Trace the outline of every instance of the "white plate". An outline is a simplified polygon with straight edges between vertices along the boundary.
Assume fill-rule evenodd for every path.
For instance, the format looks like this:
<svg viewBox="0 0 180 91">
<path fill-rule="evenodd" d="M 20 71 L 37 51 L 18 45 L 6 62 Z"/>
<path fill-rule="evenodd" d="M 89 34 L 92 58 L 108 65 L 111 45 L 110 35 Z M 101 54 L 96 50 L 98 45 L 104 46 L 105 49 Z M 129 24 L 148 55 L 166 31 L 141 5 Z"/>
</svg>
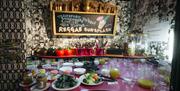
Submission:
<svg viewBox="0 0 180 91">
<path fill-rule="evenodd" d="M 45 87 L 41 89 L 40 89 L 36 87 L 37 85 L 32 86 L 30 89 L 32 91 L 42 91 L 46 90 L 50 87 L 50 83 L 46 83 L 46 87 Z"/>
<path fill-rule="evenodd" d="M 82 75 L 82 77 L 81 75 L 79 79 L 81 79 L 81 83 L 85 85 L 92 86 L 94 86 L 99 85 L 103 83 L 103 81 L 98 82 L 100 83 L 92 84 L 88 84 L 83 82 L 84 78 L 85 80 L 85 75 Z"/>
<path fill-rule="evenodd" d="M 84 68 L 75 68 L 74 71 L 75 74 L 80 75 L 85 73 L 86 71 L 86 69 Z"/>
<path fill-rule="evenodd" d="M 72 67 L 68 66 L 64 66 L 59 69 L 60 71 L 65 72 L 72 73 L 73 70 Z"/>
<path fill-rule="evenodd" d="M 35 84 L 36 82 L 36 80 L 34 78 L 33 81 L 31 84 L 27 84 L 27 85 L 22 83 L 22 82 L 18 84 L 22 87 L 29 87 Z"/>
<path fill-rule="evenodd" d="M 49 80 L 55 80 L 61 75 L 58 74 L 54 76 L 54 79 L 53 79 L 52 75 L 48 75 L 47 79 Z"/>
<path fill-rule="evenodd" d="M 58 91 L 65 91 L 72 90 L 78 87 L 79 85 L 80 87 L 81 81 L 78 79 L 75 80 L 78 82 L 74 87 L 68 88 L 56 88 L 55 83 L 57 80 L 53 81 L 52 84 L 52 88 Z"/>
<path fill-rule="evenodd" d="M 70 62 L 66 62 L 61 65 L 65 66 L 73 66 L 74 64 Z"/>
<path fill-rule="evenodd" d="M 82 67 L 84 64 L 81 62 L 76 62 L 73 64 L 77 67 Z"/>
</svg>

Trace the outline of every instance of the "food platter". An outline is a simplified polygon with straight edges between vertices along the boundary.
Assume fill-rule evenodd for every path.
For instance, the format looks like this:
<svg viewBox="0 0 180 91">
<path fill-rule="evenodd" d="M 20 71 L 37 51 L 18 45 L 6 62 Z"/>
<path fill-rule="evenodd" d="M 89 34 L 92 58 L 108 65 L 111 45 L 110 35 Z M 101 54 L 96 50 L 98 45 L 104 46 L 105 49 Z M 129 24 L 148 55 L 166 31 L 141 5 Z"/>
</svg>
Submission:
<svg viewBox="0 0 180 91">
<path fill-rule="evenodd" d="M 78 79 L 81 79 L 81 83 L 88 86 L 94 86 L 98 85 L 103 84 L 104 80 L 103 82 L 101 78 L 100 77 L 100 81 L 96 83 L 91 83 L 89 84 L 85 82 L 84 83 L 84 79 L 86 79 L 86 74 L 79 77 L 81 78 Z"/>
<path fill-rule="evenodd" d="M 56 83 L 58 82 L 58 79 L 52 82 L 52 88 L 55 90 L 59 91 L 63 91 L 72 90 L 80 86 L 81 82 L 77 77 L 76 79 L 73 80 L 77 83 L 75 85 L 71 87 L 67 87 L 61 88 L 56 87 Z M 64 86 L 67 81 L 63 82 L 65 83 L 61 82 L 60 83 L 60 84 L 64 84 Z M 62 77 L 61 76 L 61 78 L 62 78 Z M 66 84 L 66 86 L 67 86 L 67 85 Z"/>
<path fill-rule="evenodd" d="M 78 87 L 78 85 L 79 87 L 81 82 L 77 80 L 75 81 L 79 82 L 73 87 L 69 88 L 57 88 L 55 85 L 56 79 L 52 84 L 52 88 L 58 91 L 65 91 L 72 90 Z"/>
</svg>

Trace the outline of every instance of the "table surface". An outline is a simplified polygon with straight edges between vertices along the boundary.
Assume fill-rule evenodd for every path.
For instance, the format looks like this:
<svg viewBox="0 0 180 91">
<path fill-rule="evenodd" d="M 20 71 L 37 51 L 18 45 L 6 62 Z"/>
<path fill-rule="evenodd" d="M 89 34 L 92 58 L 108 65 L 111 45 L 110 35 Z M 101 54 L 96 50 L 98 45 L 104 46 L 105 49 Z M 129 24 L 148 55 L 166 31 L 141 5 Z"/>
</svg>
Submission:
<svg viewBox="0 0 180 91">
<path fill-rule="evenodd" d="M 117 83 L 111 84 L 109 84 L 114 82 L 103 82 L 102 84 L 94 86 L 89 86 L 81 84 L 80 86 L 73 90 L 70 91 L 153 91 L 150 89 L 145 89 L 141 87 L 140 87 L 136 84 L 133 86 L 127 84 L 127 83 L 120 79 L 119 80 L 118 78 Z M 45 91 L 57 91 L 55 90 L 51 87 L 51 86 L 50 84 L 50 87 Z M 30 91 L 30 88 L 26 87 L 28 88 L 24 88 L 25 91 Z M 49 81 L 50 83 L 53 81 Z"/>
</svg>

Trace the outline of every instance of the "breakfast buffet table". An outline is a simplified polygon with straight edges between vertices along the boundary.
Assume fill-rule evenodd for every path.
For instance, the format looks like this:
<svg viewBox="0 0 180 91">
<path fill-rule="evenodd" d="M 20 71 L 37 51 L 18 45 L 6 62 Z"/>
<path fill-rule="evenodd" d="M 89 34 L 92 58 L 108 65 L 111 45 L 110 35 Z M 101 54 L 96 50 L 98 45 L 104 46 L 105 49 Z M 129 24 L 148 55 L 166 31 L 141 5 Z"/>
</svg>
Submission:
<svg viewBox="0 0 180 91">
<path fill-rule="evenodd" d="M 80 83 L 76 88 L 69 90 L 72 91 L 168 91 L 169 89 L 167 80 L 165 79 L 166 77 L 158 72 L 157 67 L 158 69 L 157 65 L 155 65 L 147 61 L 144 60 L 146 59 L 138 59 L 116 58 L 96 58 L 92 61 L 94 65 L 90 65 L 90 69 L 94 69 L 97 65 L 98 70 L 95 71 L 99 76 L 102 75 L 102 70 L 104 69 L 108 70 L 113 68 L 117 68 L 119 71 L 118 73 L 120 74 L 118 78 L 115 79 L 117 80 L 112 79 L 108 80 L 103 80 L 102 84 L 92 85 L 87 85 Z M 70 59 L 62 61 L 63 59 L 58 60 L 58 63 L 57 61 L 53 62 L 46 57 L 48 59 L 44 59 L 44 62 L 47 61 L 47 60 L 51 62 L 46 62 L 45 65 L 43 65 L 41 69 L 45 69 L 47 74 L 46 75 L 50 74 L 50 71 L 55 70 L 57 70 L 58 73 L 56 74 L 61 75 L 65 73 L 61 71 L 60 72 L 61 67 L 65 64 L 70 66 L 70 62 L 71 63 L 75 64 L 76 62 L 73 62 L 74 59 L 68 60 Z M 151 87 L 140 86 L 140 85 L 138 82 L 139 79 L 143 79 L 148 79 L 152 81 Z M 43 91 L 57 91 L 52 86 L 52 84 L 55 79 L 53 80 L 49 80 L 48 79 L 47 84 Z M 34 90 L 33 85 L 31 86 L 25 86 L 23 87 L 24 91 L 42 91 L 42 89 L 40 90 Z M 85 64 L 88 61 L 83 59 L 84 61 L 80 60 L 77 62 L 80 62 L 84 63 L 84 65 L 81 67 L 80 68 L 86 68 L 86 72 L 87 73 L 88 68 L 85 67 L 89 65 Z M 72 76 L 76 78 L 80 78 L 84 73 L 80 75 L 75 73 L 73 70 L 70 74 Z M 73 64 L 72 69 L 79 68 Z M 47 67 L 47 65 L 51 64 L 51 68 Z M 36 65 L 37 61 L 32 61 L 30 62 L 35 62 Z M 106 60 L 104 64 L 103 60 Z M 98 61 L 99 63 L 97 64 L 96 62 Z M 57 65 L 57 63 L 59 64 L 60 62 L 60 65 Z M 32 68 L 31 71 L 29 72 L 32 72 Z M 41 60 L 40 60 L 41 62 L 43 61 Z M 59 90 L 62 91 L 64 90 Z"/>
</svg>

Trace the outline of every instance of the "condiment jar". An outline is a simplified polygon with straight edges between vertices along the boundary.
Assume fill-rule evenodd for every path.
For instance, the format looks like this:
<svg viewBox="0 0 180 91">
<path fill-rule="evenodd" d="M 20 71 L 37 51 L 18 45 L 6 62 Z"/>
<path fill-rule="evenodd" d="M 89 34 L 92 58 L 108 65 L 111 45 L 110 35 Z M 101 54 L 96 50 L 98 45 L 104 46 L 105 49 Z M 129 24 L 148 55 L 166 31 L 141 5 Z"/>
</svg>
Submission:
<svg viewBox="0 0 180 91">
<path fill-rule="evenodd" d="M 39 89 L 46 87 L 47 79 L 46 75 L 44 74 L 38 74 L 37 77 L 37 88 L 41 88 Z"/>
</svg>

